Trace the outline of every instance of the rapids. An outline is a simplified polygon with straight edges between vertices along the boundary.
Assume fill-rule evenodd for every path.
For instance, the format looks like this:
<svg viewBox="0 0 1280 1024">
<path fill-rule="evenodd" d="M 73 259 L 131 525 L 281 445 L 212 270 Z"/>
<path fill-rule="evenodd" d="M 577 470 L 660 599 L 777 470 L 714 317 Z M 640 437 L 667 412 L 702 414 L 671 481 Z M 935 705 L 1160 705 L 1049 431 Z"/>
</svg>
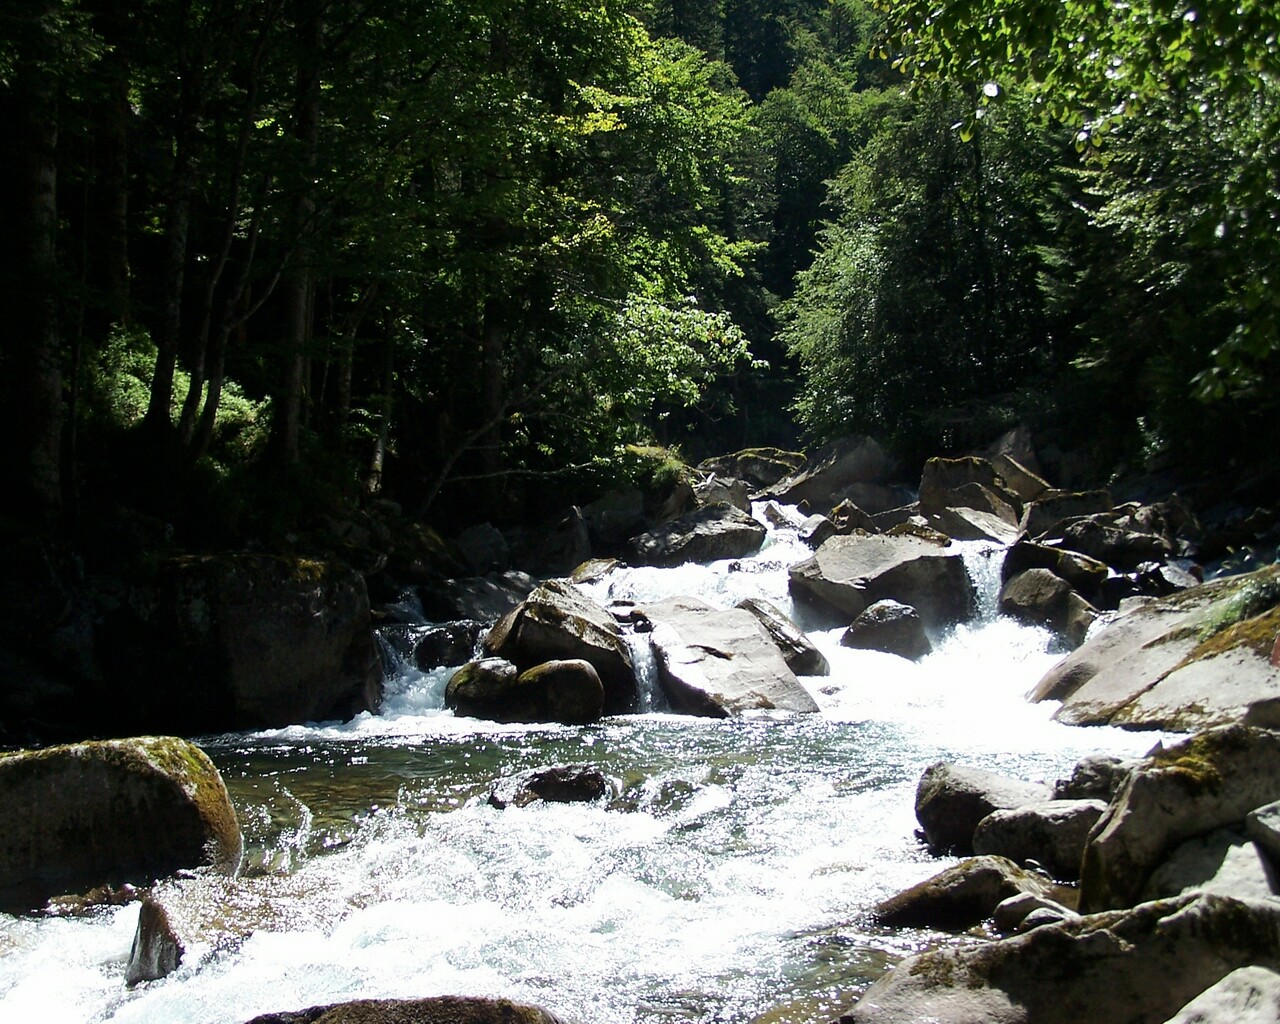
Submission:
<svg viewBox="0 0 1280 1024">
<path fill-rule="evenodd" d="M 1159 737 L 1107 729 L 1073 729 L 1050 722 L 1053 705 L 1027 705 L 1022 696 L 1060 655 L 1046 633 L 995 614 L 1001 549 L 973 542 L 962 546 L 981 599 L 976 619 L 935 637 L 935 652 L 919 663 L 839 647 L 840 628 L 809 633 L 831 661 L 832 675 L 804 679 L 822 713 L 715 721 L 671 715 L 651 688 L 642 712 L 587 727 L 506 726 L 455 717 L 442 708 L 448 670 L 422 673 L 394 660 L 381 715 L 200 739 L 226 778 L 245 831 L 249 935 L 210 935 L 169 978 L 126 990 L 122 978 L 138 913 L 137 902 L 80 916 L 0 917 L 0 1021 L 234 1023 L 261 1013 L 356 998 L 444 994 L 495 995 L 534 1002 L 583 1024 L 673 1021 L 720 1024 L 828 1020 L 901 956 L 946 937 L 870 927 L 864 917 L 871 904 L 951 864 L 925 855 L 914 837 L 913 790 L 924 767 L 943 757 L 1029 779 L 1058 777 L 1089 752 L 1141 755 Z M 691 594 L 725 608 L 750 595 L 765 597 L 813 628 L 787 598 L 786 568 L 810 554 L 789 528 L 772 528 L 764 549 L 752 558 L 667 569 L 621 569 L 586 589 L 603 602 Z M 599 766 L 613 781 L 618 798 L 595 805 L 538 805 L 497 811 L 485 801 L 494 780 L 533 767 L 564 763 Z M 202 878 L 183 883 L 200 899 Z"/>
</svg>

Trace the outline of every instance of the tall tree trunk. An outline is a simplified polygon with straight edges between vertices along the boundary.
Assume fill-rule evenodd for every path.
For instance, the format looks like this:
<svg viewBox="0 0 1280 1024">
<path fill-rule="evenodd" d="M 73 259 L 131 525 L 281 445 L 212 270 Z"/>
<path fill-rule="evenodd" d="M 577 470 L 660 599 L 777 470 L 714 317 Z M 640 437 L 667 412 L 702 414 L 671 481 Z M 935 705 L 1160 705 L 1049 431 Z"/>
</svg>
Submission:
<svg viewBox="0 0 1280 1024">
<path fill-rule="evenodd" d="M 321 60 L 323 44 L 323 0 L 297 0 L 295 27 L 299 45 L 293 134 L 300 144 L 300 172 L 297 177 L 298 189 L 291 215 L 295 259 L 281 284 L 286 318 L 280 383 L 275 402 L 275 416 L 272 428 L 272 447 L 278 461 L 290 465 L 298 458 L 304 396 L 306 347 L 310 337 L 310 296 L 313 273 L 311 246 L 308 241 L 315 212 L 314 175 L 319 134 L 320 112 Z"/>
<path fill-rule="evenodd" d="M 24 3 L 16 14 L 25 45 L 20 52 L 10 88 L 18 136 L 14 141 L 14 178 L 18 193 L 12 197 L 16 214 L 14 283 L 17 287 L 2 369 L 5 411 L 11 418 L 5 441 L 6 457 L 13 462 L 11 482 L 19 493 L 9 504 L 18 514 L 46 524 L 57 518 L 61 508 L 61 437 L 63 410 L 60 327 L 58 318 L 57 201 L 58 118 L 55 65 L 59 53 L 54 31 L 59 5 L 48 0 Z"/>
</svg>

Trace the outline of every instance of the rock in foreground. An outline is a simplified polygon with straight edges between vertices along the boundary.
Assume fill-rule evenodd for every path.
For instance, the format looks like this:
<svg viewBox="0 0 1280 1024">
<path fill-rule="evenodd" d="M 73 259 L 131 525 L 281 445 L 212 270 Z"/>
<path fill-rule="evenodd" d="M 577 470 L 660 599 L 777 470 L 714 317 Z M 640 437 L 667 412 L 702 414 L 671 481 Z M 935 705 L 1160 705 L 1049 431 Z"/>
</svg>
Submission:
<svg viewBox="0 0 1280 1024">
<path fill-rule="evenodd" d="M 454 997 L 435 997 L 426 999 L 362 1000 L 311 1008 L 298 1011 L 266 1014 L 254 1018 L 247 1024 L 567 1024 L 561 1018 L 536 1006 L 497 999 Z"/>
<path fill-rule="evenodd" d="M 0 874 L 0 905 L 18 909 L 37 906 L 50 896 L 104 885 L 143 884 L 185 868 L 208 866 L 230 873 L 238 868 L 243 844 L 239 825 L 222 779 L 203 751 L 183 740 L 166 736 L 83 743 L 0 755 Z"/>
</svg>

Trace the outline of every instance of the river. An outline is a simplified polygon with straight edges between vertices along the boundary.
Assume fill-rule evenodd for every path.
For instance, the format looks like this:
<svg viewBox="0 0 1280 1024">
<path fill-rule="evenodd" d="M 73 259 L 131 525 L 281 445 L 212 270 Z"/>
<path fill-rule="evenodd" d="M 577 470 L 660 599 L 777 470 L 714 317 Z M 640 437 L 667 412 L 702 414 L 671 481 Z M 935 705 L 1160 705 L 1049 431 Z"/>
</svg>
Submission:
<svg viewBox="0 0 1280 1024">
<path fill-rule="evenodd" d="M 1057 779 L 1088 753 L 1139 756 L 1160 737 L 1108 729 L 1073 729 L 1050 722 L 1053 705 L 1028 705 L 1022 696 L 1061 655 L 1048 634 L 995 614 L 1001 550 L 987 543 L 961 545 L 981 598 L 977 618 L 935 638 L 935 652 L 918 663 L 839 647 L 840 629 L 809 633 L 831 662 L 831 676 L 803 679 L 820 706 L 820 714 L 713 720 L 671 715 L 654 695 L 647 711 L 586 727 L 506 726 L 455 717 L 442 708 L 448 670 L 425 673 L 395 663 L 382 712 L 353 720 L 199 739 L 225 777 L 246 834 L 246 877 L 235 917 L 254 924 L 193 947 L 175 975 L 128 990 L 122 980 L 139 908 L 137 902 L 76 917 L 0 917 L 0 1021 L 241 1023 L 257 1014 L 363 997 L 492 995 L 533 1002 L 583 1024 L 810 1022 L 828 1020 L 900 957 L 945 937 L 873 927 L 864 920 L 869 906 L 952 863 L 927 856 L 914 837 L 913 790 L 925 766 L 947 758 L 1027 779 Z M 694 595 L 725 608 L 746 596 L 764 596 L 792 614 L 785 569 L 809 554 L 790 529 L 771 528 L 765 547 L 753 558 L 667 569 L 620 569 L 587 589 L 600 601 Z M 594 804 L 492 808 L 485 799 L 496 779 L 552 763 L 594 765 L 612 778 L 616 797 Z M 184 885 L 198 896 L 207 882 L 196 877 Z"/>
</svg>

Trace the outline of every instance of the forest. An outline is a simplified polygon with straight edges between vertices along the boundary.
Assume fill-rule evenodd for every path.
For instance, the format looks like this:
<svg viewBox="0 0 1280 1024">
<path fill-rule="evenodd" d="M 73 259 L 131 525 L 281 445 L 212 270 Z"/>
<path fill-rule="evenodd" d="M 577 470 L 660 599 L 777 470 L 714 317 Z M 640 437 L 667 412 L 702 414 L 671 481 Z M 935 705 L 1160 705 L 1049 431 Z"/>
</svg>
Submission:
<svg viewBox="0 0 1280 1024">
<path fill-rule="evenodd" d="M 1098 480 L 1126 465 L 1237 478 L 1273 465 L 1280 340 L 1280 55 L 1280 11 L 1267 0 L 1134 0 L 986 0 L 935 7 L 925 0 L 448 0 L 418 5 L 376 0 L 13 0 L 0 15 L 0 114 L 8 270 L 1 374 L 7 518 L 74 532 L 126 509 L 161 522 L 191 549 L 282 537 L 331 505 L 389 498 L 408 514 L 452 529 L 477 519 L 524 523 L 653 471 L 653 449 L 690 460 L 748 445 L 803 446 L 858 432 L 881 438 L 908 464 L 974 447 L 1019 422 L 1081 458 Z"/>
</svg>

